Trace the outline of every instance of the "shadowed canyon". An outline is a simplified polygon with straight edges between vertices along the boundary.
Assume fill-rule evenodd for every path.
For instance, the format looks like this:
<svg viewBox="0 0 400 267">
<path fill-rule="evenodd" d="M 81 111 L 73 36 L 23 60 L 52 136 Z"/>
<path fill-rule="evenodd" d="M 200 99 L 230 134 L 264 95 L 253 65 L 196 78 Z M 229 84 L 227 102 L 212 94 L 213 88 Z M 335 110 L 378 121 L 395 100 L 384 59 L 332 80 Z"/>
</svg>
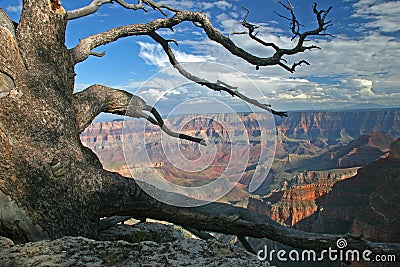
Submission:
<svg viewBox="0 0 400 267">
<path fill-rule="evenodd" d="M 400 141 L 395 140 L 400 137 L 400 109 L 381 110 L 318 111 L 300 112 L 290 112 L 288 118 L 275 118 L 275 127 L 267 130 L 261 127 L 269 117 L 261 114 L 213 114 L 172 116 L 165 120 L 169 127 L 187 135 L 212 139 L 216 151 L 210 163 L 202 162 L 200 145 L 186 141 L 178 140 L 178 150 L 190 163 L 187 167 L 190 171 L 177 168 L 166 155 L 173 152 L 170 143 L 161 141 L 159 129 L 150 125 L 144 125 L 139 120 L 102 122 L 90 125 L 81 135 L 82 142 L 97 154 L 105 168 L 128 177 L 134 177 L 138 170 L 143 176 L 143 170 L 154 169 L 169 182 L 184 186 L 198 186 L 206 184 L 218 178 L 228 168 L 238 168 L 237 172 L 240 176 L 240 181 L 231 192 L 219 200 L 255 210 L 270 217 L 281 224 L 308 231 L 327 233 L 362 233 L 366 239 L 391 242 L 400 242 L 399 220 L 400 216 L 399 195 L 396 191 L 400 184 L 399 153 Z M 263 168 L 267 170 L 263 182 L 255 192 L 249 192 L 248 187 L 256 168 Z M 125 161 L 123 141 L 128 142 L 133 147 L 144 147 L 129 153 L 132 160 Z M 223 127 L 239 117 L 246 130 L 235 127 Z M 245 168 L 242 170 L 238 167 L 231 161 L 243 161 Z M 274 136 L 275 142 L 262 138 L 263 134 Z M 268 154 L 271 162 L 264 162 L 262 154 Z M 196 170 L 198 164 L 208 164 L 206 168 Z M 141 161 L 147 157 L 150 161 Z M 265 149 L 260 148 L 263 143 Z"/>
</svg>

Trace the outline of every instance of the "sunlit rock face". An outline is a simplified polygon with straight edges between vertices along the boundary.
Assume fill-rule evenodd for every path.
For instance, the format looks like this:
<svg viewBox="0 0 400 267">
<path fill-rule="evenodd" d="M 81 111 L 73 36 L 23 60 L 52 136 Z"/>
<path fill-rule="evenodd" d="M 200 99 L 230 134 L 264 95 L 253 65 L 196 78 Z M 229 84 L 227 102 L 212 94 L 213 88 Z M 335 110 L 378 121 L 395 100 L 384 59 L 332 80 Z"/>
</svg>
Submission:
<svg viewBox="0 0 400 267">
<path fill-rule="evenodd" d="M 400 138 L 392 144 L 389 154 L 386 158 L 382 158 L 359 170 L 358 174 L 352 178 L 336 183 L 331 192 L 317 200 L 317 205 L 321 207 L 321 211 L 297 224 L 296 228 L 315 232 L 334 233 L 341 233 L 350 232 L 363 235 L 366 239 L 371 240 L 390 242 L 400 242 L 400 231 L 399 227 L 400 209 L 398 203 L 400 203 L 400 194 L 397 192 L 400 185 Z"/>
<path fill-rule="evenodd" d="M 307 112 L 290 112 L 288 118 L 276 118 L 276 143 L 275 158 L 286 159 L 292 164 L 297 161 L 299 157 L 318 156 L 333 146 L 348 143 L 364 134 L 375 132 L 389 135 L 396 137 L 400 137 L 400 110 L 385 110 L 381 111 Z M 237 140 L 253 140 L 250 153 L 250 162 L 256 162 L 259 156 L 260 150 L 257 144 L 257 138 L 264 129 L 260 128 L 259 124 L 252 114 L 243 114 L 241 117 L 247 132 L 235 129 L 225 129 L 221 125 L 227 122 L 235 121 L 236 114 L 214 114 L 212 120 L 204 118 L 200 115 L 185 115 L 172 117 L 167 120 L 168 125 L 187 135 L 207 136 L 219 141 L 219 149 L 215 159 L 219 163 L 229 161 L 229 145 L 221 141 L 230 134 Z M 92 149 L 99 157 L 105 168 L 119 172 L 126 176 L 131 176 L 125 162 L 122 145 L 122 139 L 139 144 L 143 139 L 142 132 L 139 126 L 142 122 L 134 121 L 129 123 L 138 123 L 138 129 L 128 132 L 123 130 L 123 121 L 113 121 L 91 124 L 81 135 L 81 139 L 84 144 Z M 367 137 L 359 142 L 370 142 L 374 144 L 368 147 L 361 148 L 356 144 L 354 144 L 355 151 L 348 151 L 343 155 L 343 151 L 334 151 L 323 156 L 335 159 L 337 168 L 345 168 L 356 165 L 363 165 L 374 160 L 377 154 L 383 153 L 378 148 L 385 146 L 394 140 L 378 134 L 374 137 Z M 157 136 L 154 132 L 159 132 L 156 127 L 148 126 L 144 134 L 148 145 L 148 153 L 155 155 L 160 151 L 160 143 Z M 196 151 L 191 150 L 192 146 L 187 142 L 182 142 L 182 153 L 189 157 L 196 157 Z M 166 163 L 161 158 L 159 167 Z M 240 149 L 233 153 L 241 153 Z M 139 167 L 141 162 L 136 162 Z M 129 127 L 130 130 L 136 127 Z M 243 179 L 246 180 L 246 174 Z"/>
<path fill-rule="evenodd" d="M 370 210 L 364 211 L 365 218 L 355 211 L 364 209 L 357 205 L 350 207 L 348 203 L 364 203 L 365 208 L 378 207 L 377 214 L 390 210 L 394 214 L 387 214 L 388 218 L 396 218 L 396 208 L 389 198 L 392 187 L 384 184 L 396 184 L 395 178 L 391 173 L 384 177 L 382 173 L 367 170 L 379 162 L 392 162 L 396 157 L 396 149 L 390 152 L 390 146 L 400 134 L 400 110 L 385 110 L 379 111 L 309 112 L 291 112 L 288 118 L 276 118 L 276 144 L 275 159 L 268 177 L 254 196 L 246 190 L 261 152 L 258 141 L 262 130 L 254 116 L 247 114 L 241 114 L 246 131 L 234 129 L 224 129 L 223 124 L 233 120 L 236 114 L 215 114 L 212 120 L 198 115 L 185 115 L 172 117 L 167 120 L 168 125 L 188 135 L 208 137 L 216 140 L 217 150 L 213 164 L 203 172 L 197 174 L 184 172 L 172 166 L 160 151 L 168 151 L 168 147 L 163 147 L 157 135 L 158 129 L 148 125 L 144 134 L 132 127 L 133 131 L 123 131 L 123 121 L 102 122 L 90 125 L 81 135 L 82 142 L 93 150 L 99 157 L 105 168 L 118 172 L 125 176 L 132 177 L 132 169 L 155 168 L 171 181 L 180 185 L 198 185 L 210 182 L 221 174 L 232 157 L 240 157 L 247 142 L 243 142 L 243 149 L 230 150 L 230 144 L 224 140 L 231 134 L 238 140 L 252 140 L 249 152 L 249 161 L 238 185 L 220 201 L 229 202 L 258 211 L 283 224 L 309 231 L 328 232 L 360 232 L 378 240 L 398 240 L 396 232 L 389 224 L 376 229 L 367 222 L 374 212 Z M 155 161 L 151 164 L 144 164 L 139 161 L 127 166 L 123 151 L 122 140 L 128 140 L 138 147 L 144 136 L 147 142 L 146 151 L 137 150 L 137 159 L 143 158 L 140 153 L 148 153 Z M 197 146 L 183 140 L 180 144 L 180 151 L 188 159 L 195 160 L 200 156 Z M 367 180 L 360 181 L 366 174 L 371 175 Z M 380 192 L 371 193 L 371 188 L 374 188 Z M 379 199 L 388 199 L 380 203 Z M 131 123 L 142 123 L 133 120 Z"/>
<path fill-rule="evenodd" d="M 352 177 L 357 174 L 358 167 L 342 169 L 335 169 L 323 171 L 305 171 L 295 174 L 290 182 L 285 182 L 282 187 L 274 190 L 270 193 L 263 197 L 250 197 L 246 208 L 257 211 L 265 215 L 282 224 L 293 226 L 304 219 L 314 214 L 318 209 L 317 200 L 321 197 L 330 192 L 335 183 Z"/>
</svg>

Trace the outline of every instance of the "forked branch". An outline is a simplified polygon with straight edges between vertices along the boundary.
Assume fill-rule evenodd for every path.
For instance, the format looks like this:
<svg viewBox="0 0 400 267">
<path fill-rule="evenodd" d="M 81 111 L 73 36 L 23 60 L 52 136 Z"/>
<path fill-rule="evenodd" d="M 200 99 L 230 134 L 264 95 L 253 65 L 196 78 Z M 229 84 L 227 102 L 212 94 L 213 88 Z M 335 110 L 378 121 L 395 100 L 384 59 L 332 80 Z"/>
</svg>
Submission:
<svg viewBox="0 0 400 267">
<path fill-rule="evenodd" d="M 255 34 L 255 30 L 261 27 L 254 24 L 248 22 L 247 19 L 250 13 L 250 11 L 247 7 L 243 6 L 242 7 L 244 10 L 245 8 L 246 14 L 244 18 L 241 23 L 243 27 L 247 28 L 249 37 L 262 45 L 267 47 L 271 47 L 277 51 L 280 49 L 276 44 L 268 42 L 266 42 L 256 36 L 257 35 L 257 31 Z M 247 32 L 241 32 L 239 33 L 233 33 L 236 34 L 243 34 Z"/>
<path fill-rule="evenodd" d="M 168 16 L 163 9 L 167 9 L 172 11 L 175 10 L 166 5 L 162 4 L 158 4 L 151 0 L 139 0 L 137 4 L 129 4 L 122 0 L 93 0 L 89 5 L 78 9 L 72 10 L 67 12 L 68 20 L 71 20 L 83 17 L 94 13 L 103 5 L 109 3 L 113 3 L 115 2 L 119 4 L 123 7 L 127 9 L 136 10 L 140 9 L 146 12 L 148 12 L 145 5 L 149 6 L 155 10 L 159 10 L 164 16 Z"/>
<path fill-rule="evenodd" d="M 242 94 L 238 91 L 236 87 L 233 87 L 225 83 L 220 81 L 214 82 L 209 81 L 196 76 L 187 71 L 177 60 L 170 46 L 169 45 L 169 41 L 165 39 L 155 32 L 153 32 L 148 35 L 151 37 L 157 42 L 161 45 L 168 57 L 170 62 L 174 68 L 178 70 L 181 75 L 194 82 L 200 85 L 205 86 L 213 90 L 218 91 L 224 91 L 228 93 L 232 96 L 236 96 L 245 101 L 258 107 L 281 117 L 287 116 L 287 112 L 280 112 L 273 110 L 269 104 L 265 104 L 261 103 L 255 99 L 250 98 Z"/>
<path fill-rule="evenodd" d="M 288 1 L 287 5 L 281 1 L 278 2 L 286 9 L 291 13 L 291 17 L 287 17 L 277 13 L 281 17 L 286 19 L 290 21 L 290 28 L 293 35 L 292 40 L 298 37 L 296 45 L 290 49 L 282 49 L 276 44 L 267 42 L 257 37 L 257 32 L 254 31 L 260 27 L 248 22 L 247 19 L 250 13 L 250 10 L 244 6 L 242 8 L 246 10 L 246 14 L 244 18 L 241 23 L 243 27 L 247 28 L 249 37 L 264 46 L 268 47 L 272 47 L 275 51 L 273 57 L 279 59 L 278 65 L 282 67 L 291 73 L 295 72 L 296 67 L 301 65 L 303 63 L 310 65 L 307 61 L 303 60 L 293 64 L 291 67 L 284 63 L 287 61 L 282 58 L 286 55 L 292 55 L 303 52 L 307 50 L 316 49 L 320 49 L 317 45 L 305 46 L 304 43 L 307 37 L 312 36 L 321 35 L 323 36 L 330 35 L 326 33 L 327 28 L 332 25 L 330 20 L 326 22 L 326 18 L 330 11 L 332 7 L 330 7 L 326 10 L 318 10 L 315 2 L 312 8 L 317 20 L 318 25 L 315 29 L 303 32 L 300 31 L 301 25 L 296 16 L 294 11 L 294 7 L 289 0 Z"/>
<path fill-rule="evenodd" d="M 303 63 L 309 65 L 308 61 L 302 60 L 289 66 L 283 57 L 286 55 L 292 55 L 319 47 L 314 45 L 310 46 L 303 46 L 304 42 L 307 37 L 313 35 L 323 35 L 330 24 L 330 21 L 326 22 L 325 20 L 331 8 L 327 10 L 318 10 L 314 3 L 313 10 L 317 18 L 318 26 L 316 29 L 302 33 L 299 32 L 299 23 L 294 13 L 291 5 L 281 4 L 290 11 L 292 15 L 291 21 L 293 34 L 299 38 L 296 46 L 290 49 L 282 49 L 275 44 L 266 42 L 257 37 L 255 31 L 259 27 L 248 22 L 247 19 L 250 12 L 246 7 L 242 7 L 248 12 L 241 24 L 248 29 L 248 33 L 251 38 L 261 44 L 275 49 L 275 53 L 269 57 L 259 57 L 252 54 L 235 45 L 231 40 L 215 28 L 207 16 L 200 12 L 192 12 L 174 9 L 168 6 L 144 0 L 135 5 L 131 6 L 122 1 L 116 1 L 126 8 L 138 9 L 144 4 L 156 9 L 164 8 L 176 14 L 170 18 L 157 19 L 145 24 L 134 24 L 116 28 L 110 30 L 105 32 L 93 35 L 81 40 L 77 46 L 70 50 L 74 60 L 75 64 L 85 60 L 91 55 L 98 55 L 92 50 L 99 46 L 111 43 L 121 38 L 138 35 L 149 35 L 162 46 L 164 50 L 167 54 L 170 62 L 183 76 L 201 85 L 206 86 L 212 90 L 228 92 L 230 95 L 239 97 L 245 101 L 281 117 L 288 115 L 284 112 L 278 112 L 272 109 L 269 105 L 261 103 L 242 94 L 235 88 L 219 82 L 212 82 L 205 80 L 193 75 L 184 69 L 176 59 L 167 41 L 156 33 L 156 30 L 163 28 L 171 28 L 185 21 L 190 21 L 202 28 L 210 39 L 220 44 L 232 54 L 245 60 L 259 69 L 260 66 L 278 65 L 290 72 L 294 72 L 297 66 L 299 66 Z M 91 5 L 97 5 L 112 2 L 108 0 L 95 0 L 86 8 L 92 11 Z"/>
<path fill-rule="evenodd" d="M 205 142 L 203 139 L 174 132 L 167 127 L 162 118 L 155 108 L 148 106 L 143 99 L 128 92 L 96 84 L 96 85 L 91 86 L 81 92 L 75 93 L 73 101 L 78 123 L 78 131 L 81 132 L 93 121 L 96 116 L 103 112 L 119 115 L 124 115 L 135 118 L 143 118 L 155 125 L 160 127 L 165 133 L 171 136 L 199 143 L 205 146 Z M 151 112 L 149 114 L 145 112 Z"/>
<path fill-rule="evenodd" d="M 121 38 L 138 35 L 147 35 L 159 29 L 164 28 L 170 29 L 179 24 L 185 21 L 190 21 L 201 27 L 210 39 L 220 44 L 232 54 L 247 61 L 249 63 L 258 67 L 265 66 L 280 65 L 283 55 L 291 55 L 318 47 L 314 46 L 303 46 L 305 38 L 310 35 L 321 35 L 320 32 L 325 30 L 327 25 L 324 21 L 326 16 L 330 9 L 324 13 L 318 13 L 319 23 L 320 27 L 316 30 L 303 33 L 296 47 L 289 49 L 280 49 L 273 55 L 269 57 L 259 57 L 252 54 L 239 47 L 228 37 L 224 35 L 214 27 L 209 18 L 204 14 L 200 12 L 193 12 L 181 10 L 174 10 L 175 14 L 172 18 L 157 19 L 145 24 L 132 24 L 112 29 L 108 31 L 93 35 L 81 40 L 78 45 L 70 50 L 76 64 L 83 61 L 89 57 L 90 53 L 94 48 L 111 43 Z"/>
</svg>

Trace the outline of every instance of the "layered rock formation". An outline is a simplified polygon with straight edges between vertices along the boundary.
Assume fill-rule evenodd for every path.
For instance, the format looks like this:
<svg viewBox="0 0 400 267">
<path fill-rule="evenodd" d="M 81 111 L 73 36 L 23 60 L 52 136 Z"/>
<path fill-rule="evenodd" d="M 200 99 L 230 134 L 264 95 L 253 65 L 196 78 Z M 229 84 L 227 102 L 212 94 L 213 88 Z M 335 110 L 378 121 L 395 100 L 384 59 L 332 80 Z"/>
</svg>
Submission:
<svg viewBox="0 0 400 267">
<path fill-rule="evenodd" d="M 305 157 L 289 155 L 288 160 L 290 165 L 291 171 L 312 170 L 344 169 L 354 167 L 365 166 L 371 163 L 377 159 L 386 156 L 390 146 L 395 140 L 392 136 L 381 133 L 371 132 L 370 133 L 362 135 L 346 144 L 331 146 L 325 151 L 316 156 L 310 157 L 311 156 Z"/>
<path fill-rule="evenodd" d="M 321 112 L 317 111 L 303 112 L 290 112 L 288 118 L 276 118 L 276 123 L 280 132 L 284 135 L 291 138 L 309 140 L 311 143 L 320 144 L 323 138 L 327 144 L 336 144 L 339 140 L 353 139 L 370 132 L 378 132 L 396 136 L 400 135 L 400 109 L 391 109 L 389 110 L 383 110 L 369 111 L 371 110 L 359 111 L 350 110 L 348 111 L 327 111 Z"/>
<path fill-rule="evenodd" d="M 359 168 L 368 164 L 378 159 L 387 157 L 390 145 L 395 140 L 390 136 L 378 133 L 372 133 L 363 135 L 346 145 L 332 148 L 319 156 L 312 158 L 308 158 L 302 161 L 292 162 L 289 166 L 290 170 L 285 170 L 286 175 L 286 179 L 282 187 L 272 192 L 268 195 L 262 198 L 250 198 L 248 204 L 248 208 L 259 212 L 283 224 L 292 226 L 317 212 L 322 208 L 317 205 L 317 200 L 327 193 L 332 191 L 335 183 L 352 177 L 356 175 Z M 300 171 L 308 168 L 313 169 L 328 169 L 317 171 Z"/>
<path fill-rule="evenodd" d="M 275 158 L 287 160 L 291 167 L 296 167 L 296 163 L 318 156 L 333 145 L 346 144 L 364 134 L 371 132 L 377 132 L 400 137 L 400 110 L 396 110 L 367 111 L 323 112 L 291 112 L 288 118 L 276 118 L 277 137 Z M 143 124 L 138 121 L 130 121 L 133 125 L 123 132 L 123 121 L 118 121 L 91 124 L 81 135 L 82 142 L 93 150 L 99 157 L 106 169 L 117 171 L 127 176 L 131 176 L 125 162 L 121 139 L 127 140 L 134 145 L 144 141 L 144 137 L 148 144 L 148 151 L 155 156 L 160 149 L 160 145 L 156 138 L 159 131 L 156 127 L 146 126 L 143 132 Z M 226 124 L 232 125 L 239 120 L 237 114 L 208 114 L 206 119 L 203 115 L 188 115 L 171 117 L 168 121 L 169 125 L 183 133 L 191 135 L 206 136 L 222 140 L 229 134 L 235 136 L 236 140 L 249 140 L 251 144 L 250 162 L 257 162 L 260 150 L 257 144 L 261 131 L 269 131 L 260 127 L 260 124 L 271 124 L 269 116 L 249 114 L 243 114 L 239 116 L 247 132 L 235 129 L 235 130 L 224 129 L 221 125 Z M 347 157 L 343 157 L 342 151 L 332 151 L 324 155 L 330 163 L 334 158 L 337 162 L 335 166 L 324 166 L 325 169 L 332 168 L 342 168 L 369 163 L 380 152 L 370 145 L 366 150 L 358 146 L 358 150 L 346 151 Z M 229 159 L 221 146 L 220 154 L 217 159 L 218 163 L 225 162 Z M 163 166 L 162 159 L 154 163 Z M 190 150 L 185 156 L 195 155 Z M 382 140 L 381 136 L 377 136 L 375 140 Z M 318 166 L 321 158 L 317 158 Z"/>
<path fill-rule="evenodd" d="M 321 197 L 331 191 L 333 186 L 337 181 L 346 179 L 355 175 L 358 168 L 351 168 L 340 171 L 309 171 L 298 174 L 295 174 L 291 184 L 303 184 L 301 185 L 291 185 L 287 182 L 283 188 L 272 192 L 264 198 L 258 198 L 250 197 L 248 203 L 247 208 L 257 211 L 271 218 L 276 221 L 286 225 L 293 226 L 300 221 L 310 216 L 316 212 L 318 208 L 316 201 Z"/>
<path fill-rule="evenodd" d="M 174 143 L 167 142 L 163 143 L 160 130 L 156 127 L 147 124 L 143 129 L 143 124 L 137 121 L 124 122 L 120 121 L 94 124 L 87 128 L 81 136 L 82 142 L 93 150 L 99 157 L 106 169 L 117 172 L 128 177 L 143 175 L 153 168 L 167 180 L 178 185 L 187 186 L 199 186 L 213 181 L 223 174 L 227 175 L 227 179 L 235 179 L 242 176 L 244 170 L 249 169 L 246 173 L 252 173 L 251 166 L 256 166 L 259 162 L 261 150 L 261 143 L 270 150 L 269 152 L 273 157 L 274 142 L 262 141 L 260 137 L 261 133 L 269 130 L 260 128 L 259 124 L 260 120 L 271 120 L 271 116 L 260 117 L 256 114 L 239 115 L 235 114 L 214 114 L 212 115 L 191 115 L 171 117 L 168 121 L 169 127 L 187 135 L 205 137 L 214 141 L 215 154 L 213 159 L 209 162 L 205 162 L 206 168 L 198 168 L 198 165 L 203 163 L 200 157 L 201 152 L 198 144 L 194 144 L 184 140 L 178 144 L 178 152 Z M 251 174 L 243 175 L 241 183 L 236 186 L 227 198 L 221 199 L 221 201 L 237 201 L 248 196 L 243 185 L 248 184 Z M 186 159 L 185 168 L 176 167 L 170 160 L 176 153 Z M 122 139 L 129 143 L 129 158 L 124 156 Z M 275 132 L 272 122 L 270 132 Z M 229 168 L 229 172 L 225 171 Z"/>
<path fill-rule="evenodd" d="M 349 232 L 357 234 L 362 234 L 367 240 L 373 240 L 391 242 L 400 242 L 400 195 L 398 190 L 400 187 L 400 138 L 392 145 L 388 158 L 383 158 L 359 170 L 358 174 L 352 178 L 336 183 L 331 192 L 317 200 L 316 204 L 319 208 L 319 212 L 307 218 L 295 225 L 295 227 L 301 229 L 309 231 L 329 233 L 342 233 Z"/>
<path fill-rule="evenodd" d="M 147 125 L 143 136 L 137 120 L 129 123 L 137 123 L 138 127 L 129 127 L 130 131 L 122 131 L 123 121 L 118 121 L 99 123 L 89 126 L 81 136 L 82 141 L 96 152 L 105 167 L 110 170 L 119 172 L 126 176 L 131 176 L 130 169 L 155 168 L 173 182 L 182 185 L 200 185 L 213 179 L 222 173 L 231 156 L 229 152 L 229 142 L 224 141 L 230 134 L 240 141 L 250 139 L 250 155 L 249 162 L 238 186 L 221 201 L 240 201 L 238 204 L 260 212 L 283 224 L 315 231 L 331 231 L 340 224 L 332 223 L 331 230 L 321 214 L 326 213 L 327 207 L 321 201 L 332 194 L 346 179 L 356 175 L 359 168 L 372 163 L 378 159 L 387 157 L 390 144 L 394 141 L 394 137 L 400 137 L 400 109 L 393 110 L 326 112 L 291 112 L 288 118 L 276 118 L 276 128 L 277 134 L 275 160 L 265 182 L 256 193 L 265 197 L 249 197 L 246 187 L 260 156 L 259 137 L 263 129 L 259 124 L 264 124 L 263 117 L 252 114 L 241 114 L 240 118 L 245 126 L 246 132 L 231 128 L 226 130 L 222 125 L 237 119 L 237 114 L 189 115 L 171 117 L 168 121 L 168 125 L 188 135 L 207 136 L 217 141 L 218 151 L 215 159 L 211 166 L 201 173 L 187 173 L 175 168 L 164 158 L 159 155 L 161 145 L 157 138 L 158 129 Z M 147 153 L 155 159 L 152 164 L 144 166 L 140 161 L 125 165 L 121 139 L 129 140 L 133 146 L 147 139 L 146 151 L 137 151 L 136 157 L 141 158 L 140 153 Z M 188 158 L 194 160 L 199 156 L 195 146 L 189 143 L 181 142 L 180 151 Z M 350 216 L 355 211 L 341 212 L 340 207 L 331 214 L 339 214 L 342 219 Z M 362 228 L 360 221 L 364 221 L 360 218 L 352 220 L 353 229 Z M 364 188 L 359 182 L 351 185 L 365 191 L 374 184 L 366 184 Z M 351 193 L 343 203 L 353 201 Z M 349 231 L 351 227 L 341 227 L 336 230 Z M 388 201 L 387 206 L 391 207 L 397 203 Z M 238 149 L 233 152 L 240 156 L 242 150 Z M 380 194 L 384 194 L 386 187 Z M 334 185 L 339 181 L 338 187 Z"/>
</svg>

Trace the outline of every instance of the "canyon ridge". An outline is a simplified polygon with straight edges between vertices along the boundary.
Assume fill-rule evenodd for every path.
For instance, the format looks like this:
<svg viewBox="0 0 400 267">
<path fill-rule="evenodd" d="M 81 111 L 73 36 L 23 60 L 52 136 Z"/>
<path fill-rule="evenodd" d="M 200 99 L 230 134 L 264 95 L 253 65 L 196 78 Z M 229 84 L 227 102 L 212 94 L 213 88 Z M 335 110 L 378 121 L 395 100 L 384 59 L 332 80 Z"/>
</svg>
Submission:
<svg viewBox="0 0 400 267">
<path fill-rule="evenodd" d="M 399 141 L 395 142 L 400 136 L 400 109 L 376 110 L 320 111 L 290 112 L 288 118 L 276 118 L 274 129 L 265 129 L 261 127 L 269 117 L 261 114 L 205 114 L 172 116 L 166 119 L 167 126 L 184 134 L 213 139 L 217 151 L 207 168 L 197 171 L 188 172 L 175 167 L 165 155 L 171 152 L 170 145 L 160 142 L 160 130 L 150 125 L 142 127 L 143 123 L 137 120 L 101 122 L 90 125 L 81 135 L 82 142 L 97 154 L 105 168 L 133 178 L 138 170 L 142 175 L 144 170 L 155 169 L 167 180 L 178 185 L 189 186 L 197 186 L 207 184 L 220 176 L 228 166 L 230 160 L 241 158 L 247 151 L 248 157 L 244 171 L 240 172 L 240 181 L 230 193 L 218 200 L 255 210 L 282 224 L 308 231 L 331 233 L 343 233 L 347 232 L 360 233 L 372 240 L 392 242 L 400 242 L 400 233 L 397 228 L 400 209 L 393 197 L 399 197 L 392 190 L 393 186 L 399 183 L 398 155 Z M 263 183 L 255 192 L 248 192 L 248 186 L 256 167 L 263 167 L 262 153 L 267 153 L 273 156 L 272 163 Z M 198 144 L 179 140 L 179 152 L 194 165 L 189 167 L 195 169 L 201 154 Z M 126 162 L 124 154 L 123 140 L 129 142 L 131 146 L 144 149 L 135 149 L 132 162 Z M 269 142 L 261 138 L 263 133 L 276 134 L 275 142 L 266 145 L 267 149 L 261 152 L 261 142 Z M 246 130 L 238 128 L 223 128 L 228 123 L 238 118 L 241 120 Z M 381 219 L 379 226 L 374 228 L 367 222 L 372 219 L 376 221 Z M 391 167 L 383 174 L 378 172 L 381 164 Z M 150 162 L 141 162 L 145 155 L 149 156 Z M 237 144 L 232 150 L 232 136 Z M 359 206 L 364 208 L 363 212 L 355 212 Z M 131 125 L 124 128 L 124 123 Z"/>
</svg>

